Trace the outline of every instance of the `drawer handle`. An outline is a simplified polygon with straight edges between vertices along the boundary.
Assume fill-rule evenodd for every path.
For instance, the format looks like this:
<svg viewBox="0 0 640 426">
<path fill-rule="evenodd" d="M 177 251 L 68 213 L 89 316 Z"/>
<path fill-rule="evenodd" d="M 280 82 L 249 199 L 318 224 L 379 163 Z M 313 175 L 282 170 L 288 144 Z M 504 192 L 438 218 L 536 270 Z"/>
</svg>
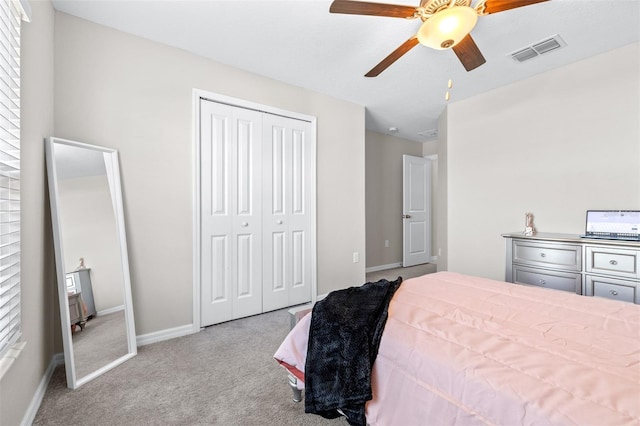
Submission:
<svg viewBox="0 0 640 426">
<path fill-rule="evenodd" d="M 610 290 L 609 293 L 614 296 L 617 296 L 618 294 L 618 292 L 614 290 Z"/>
<path fill-rule="evenodd" d="M 546 256 L 546 254 L 544 253 L 540 253 L 540 256 L 543 258 L 547 257 Z"/>
<path fill-rule="evenodd" d="M 539 283 L 542 285 L 546 285 L 546 280 L 542 279 L 539 279 Z"/>
<path fill-rule="evenodd" d="M 612 265 L 616 265 L 619 263 L 615 260 L 610 260 L 609 264 L 610 263 Z"/>
</svg>

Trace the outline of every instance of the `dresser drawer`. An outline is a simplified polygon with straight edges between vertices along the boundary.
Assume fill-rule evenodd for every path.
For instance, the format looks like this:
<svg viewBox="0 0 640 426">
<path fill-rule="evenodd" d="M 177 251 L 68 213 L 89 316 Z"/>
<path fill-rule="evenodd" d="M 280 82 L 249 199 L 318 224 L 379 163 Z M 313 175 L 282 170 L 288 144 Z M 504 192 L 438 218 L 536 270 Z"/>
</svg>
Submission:
<svg viewBox="0 0 640 426">
<path fill-rule="evenodd" d="M 580 272 L 582 266 L 581 261 L 581 246 L 577 245 L 548 243 L 544 243 L 526 240 L 513 240 L 513 263 L 518 263 L 531 266 L 534 266 Z"/>
<path fill-rule="evenodd" d="M 593 273 L 635 278 L 640 276 L 638 272 L 638 263 L 639 251 L 635 250 L 616 249 L 608 247 L 587 246 L 585 252 L 586 259 L 585 266 L 586 273 Z"/>
<path fill-rule="evenodd" d="M 75 324 L 83 319 L 82 306 L 82 300 L 79 293 L 75 293 L 77 294 L 68 295 L 69 310 L 70 322 L 71 325 Z"/>
<path fill-rule="evenodd" d="M 639 283 L 631 281 L 622 280 L 613 278 L 585 275 L 585 294 L 589 296 L 594 296 L 603 297 L 611 299 L 634 303 L 638 300 L 638 287 Z"/>
<path fill-rule="evenodd" d="M 581 274 L 577 273 L 543 270 L 516 265 L 513 265 L 513 282 L 516 283 L 530 285 L 558 290 L 573 292 L 578 294 L 582 294 L 582 278 Z"/>
</svg>

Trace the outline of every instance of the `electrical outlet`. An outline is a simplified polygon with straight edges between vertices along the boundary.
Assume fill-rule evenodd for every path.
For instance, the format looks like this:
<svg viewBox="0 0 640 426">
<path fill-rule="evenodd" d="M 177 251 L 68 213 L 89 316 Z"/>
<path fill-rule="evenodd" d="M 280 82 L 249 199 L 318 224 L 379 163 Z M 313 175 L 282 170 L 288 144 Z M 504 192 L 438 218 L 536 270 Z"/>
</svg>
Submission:
<svg viewBox="0 0 640 426">
<path fill-rule="evenodd" d="M 353 263 L 358 263 L 359 261 L 359 253 L 357 252 L 353 252 Z"/>
<path fill-rule="evenodd" d="M 442 251 L 440 247 L 438 250 L 438 256 L 441 256 Z"/>
<path fill-rule="evenodd" d="M 389 240 L 385 240 L 384 246 L 387 248 L 389 247 Z"/>
</svg>

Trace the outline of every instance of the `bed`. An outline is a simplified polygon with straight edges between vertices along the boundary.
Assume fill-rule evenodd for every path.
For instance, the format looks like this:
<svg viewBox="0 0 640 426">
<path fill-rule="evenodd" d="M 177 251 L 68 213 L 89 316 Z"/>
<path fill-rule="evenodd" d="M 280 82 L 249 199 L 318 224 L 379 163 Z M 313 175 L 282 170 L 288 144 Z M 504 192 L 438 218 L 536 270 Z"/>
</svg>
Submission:
<svg viewBox="0 0 640 426">
<path fill-rule="evenodd" d="M 518 425 L 523 424 L 640 425 L 640 306 L 616 301 L 518 285 L 448 272 L 440 272 L 404 281 L 390 301 L 389 313 L 371 375 L 373 397 L 366 405 L 366 422 L 371 425 L 422 425 L 477 424 Z M 291 331 L 273 357 L 294 376 L 297 388 L 304 389 L 307 340 L 311 315 L 305 315 Z"/>
</svg>

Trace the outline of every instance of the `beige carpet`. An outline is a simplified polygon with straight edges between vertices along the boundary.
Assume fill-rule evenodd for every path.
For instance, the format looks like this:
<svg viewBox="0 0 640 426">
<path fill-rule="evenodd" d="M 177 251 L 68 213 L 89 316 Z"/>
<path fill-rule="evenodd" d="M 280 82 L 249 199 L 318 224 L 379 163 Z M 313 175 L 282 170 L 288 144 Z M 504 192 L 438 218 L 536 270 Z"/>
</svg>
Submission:
<svg viewBox="0 0 640 426">
<path fill-rule="evenodd" d="M 318 416 L 304 413 L 304 403 L 293 403 L 285 372 L 271 357 L 288 332 L 290 321 L 286 309 L 209 327 L 191 335 L 141 347 L 137 356 L 76 390 L 66 389 L 64 366 L 56 369 L 34 421 L 35 425 L 234 425 L 242 426 L 265 425 L 348 425 L 345 419 L 326 420 Z M 399 275 L 406 279 L 417 272 L 406 267 L 403 271 L 391 270 L 383 278 L 395 278 Z M 367 274 L 367 280 L 377 280 L 379 275 Z"/>
<path fill-rule="evenodd" d="M 83 331 L 78 326 L 72 336 L 76 371 L 76 377 L 79 379 L 87 375 L 105 365 L 127 354 L 128 348 L 124 310 L 105 315 L 97 316 L 87 322 Z"/>
<path fill-rule="evenodd" d="M 304 414 L 304 404 L 293 403 L 285 371 L 273 360 L 272 355 L 288 332 L 289 318 L 286 309 L 209 327 L 199 333 L 141 347 L 137 356 L 76 390 L 66 389 L 64 367 L 57 368 L 34 421 L 35 425 L 242 425 L 297 425 L 348 424 L 342 419 L 330 421 L 317 416 Z"/>
</svg>

